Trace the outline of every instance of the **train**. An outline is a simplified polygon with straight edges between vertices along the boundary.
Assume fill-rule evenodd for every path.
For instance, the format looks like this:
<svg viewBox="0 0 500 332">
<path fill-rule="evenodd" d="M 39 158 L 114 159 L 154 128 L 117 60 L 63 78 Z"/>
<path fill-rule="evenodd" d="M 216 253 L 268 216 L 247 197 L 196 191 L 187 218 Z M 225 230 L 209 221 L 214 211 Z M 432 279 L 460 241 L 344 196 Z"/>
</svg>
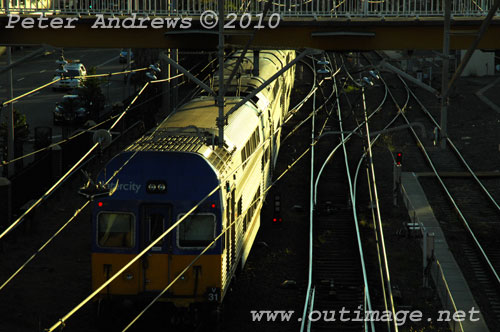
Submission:
<svg viewBox="0 0 500 332">
<path fill-rule="evenodd" d="M 161 301 L 172 303 L 175 307 L 184 308 L 199 305 L 217 306 L 221 304 L 229 288 L 230 283 L 237 270 L 245 265 L 260 226 L 260 213 L 280 147 L 281 126 L 288 112 L 291 94 L 295 78 L 295 67 L 293 66 L 229 116 L 224 126 L 224 142 L 220 145 L 216 121 L 219 110 L 212 95 L 200 93 L 166 117 L 160 124 L 138 139 L 111 160 L 98 175 L 98 180 L 105 181 L 117 173 L 110 184 L 117 189 L 112 195 L 95 199 L 92 203 L 92 238 L 91 255 L 92 289 L 96 289 L 216 188 L 215 192 L 140 259 L 97 295 L 96 301 L 147 299 L 157 295 L 203 250 L 211 244 L 210 248 L 161 297 Z M 258 87 L 295 58 L 295 51 L 263 50 L 248 52 L 244 55 L 234 78 L 226 89 L 224 109 L 226 113 L 253 90 Z M 228 79 L 242 51 L 232 54 L 224 63 L 224 78 Z M 215 76 L 207 81 L 216 92 L 219 88 L 219 79 Z M 230 224 L 224 235 L 214 242 L 215 238 Z"/>
</svg>

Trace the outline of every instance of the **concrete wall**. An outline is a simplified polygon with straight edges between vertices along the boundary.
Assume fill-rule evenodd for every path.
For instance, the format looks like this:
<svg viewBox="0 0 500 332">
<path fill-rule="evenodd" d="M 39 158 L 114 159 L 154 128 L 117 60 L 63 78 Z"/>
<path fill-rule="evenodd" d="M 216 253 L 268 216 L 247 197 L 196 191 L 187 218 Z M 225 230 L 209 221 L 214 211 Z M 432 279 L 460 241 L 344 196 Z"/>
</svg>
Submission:
<svg viewBox="0 0 500 332">
<path fill-rule="evenodd" d="M 485 52 L 478 50 L 476 50 L 469 61 L 462 74 L 462 76 L 485 76 L 494 75 L 494 65 L 495 61 L 494 57 L 495 53 L 493 52 Z M 462 59 L 465 55 L 466 51 L 463 50 L 459 52 Z"/>
</svg>

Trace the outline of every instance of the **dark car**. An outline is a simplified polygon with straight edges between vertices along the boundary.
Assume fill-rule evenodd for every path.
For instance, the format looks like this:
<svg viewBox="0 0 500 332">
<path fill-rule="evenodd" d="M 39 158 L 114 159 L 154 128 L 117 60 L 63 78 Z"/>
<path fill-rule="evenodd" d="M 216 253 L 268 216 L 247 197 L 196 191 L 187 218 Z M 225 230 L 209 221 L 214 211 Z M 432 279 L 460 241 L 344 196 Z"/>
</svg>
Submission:
<svg viewBox="0 0 500 332">
<path fill-rule="evenodd" d="M 53 112 L 53 120 L 54 124 L 68 124 L 83 123 L 89 119 L 89 113 L 79 95 L 65 95 L 61 102 L 56 103 L 56 106 Z"/>
<path fill-rule="evenodd" d="M 120 51 L 119 58 L 119 63 L 127 63 L 128 51 L 128 49 L 123 49 Z M 135 59 L 134 58 L 133 52 L 130 53 L 131 57 L 131 60 Z"/>
</svg>

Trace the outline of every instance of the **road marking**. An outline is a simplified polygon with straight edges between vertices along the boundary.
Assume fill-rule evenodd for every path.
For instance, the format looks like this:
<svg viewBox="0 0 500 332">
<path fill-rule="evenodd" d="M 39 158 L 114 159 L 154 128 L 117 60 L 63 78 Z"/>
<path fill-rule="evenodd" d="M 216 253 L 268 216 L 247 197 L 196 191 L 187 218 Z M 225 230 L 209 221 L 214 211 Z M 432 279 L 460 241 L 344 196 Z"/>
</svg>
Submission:
<svg viewBox="0 0 500 332">
<path fill-rule="evenodd" d="M 18 82 L 23 80 L 26 78 L 23 77 L 16 80 L 18 81 Z"/>
<path fill-rule="evenodd" d="M 39 72 L 42 73 L 46 72 L 46 70 L 44 69 Z"/>
<path fill-rule="evenodd" d="M 52 139 L 62 138 L 62 135 L 58 134 L 60 135 L 54 135 L 53 134 Z M 28 142 L 33 142 L 36 140 L 34 139 L 29 139 Z"/>
<path fill-rule="evenodd" d="M 98 68 L 107 64 L 118 59 L 119 57 L 120 56 L 116 56 L 112 58 L 99 65 L 96 66 L 96 68 Z"/>
</svg>

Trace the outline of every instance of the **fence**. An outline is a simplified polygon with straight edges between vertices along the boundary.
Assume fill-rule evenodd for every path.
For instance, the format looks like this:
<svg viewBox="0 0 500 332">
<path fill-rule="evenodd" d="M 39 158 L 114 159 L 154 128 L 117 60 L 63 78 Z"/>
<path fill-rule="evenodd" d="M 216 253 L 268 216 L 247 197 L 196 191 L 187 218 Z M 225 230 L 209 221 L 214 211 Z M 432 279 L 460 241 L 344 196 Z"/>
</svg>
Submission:
<svg viewBox="0 0 500 332">
<path fill-rule="evenodd" d="M 434 283 L 442 305 L 444 310 L 448 310 L 451 314 L 451 316 L 457 312 L 457 308 L 450 290 L 440 263 L 435 257 L 430 262 L 429 276 L 433 278 Z M 410 219 L 413 224 L 419 224 L 423 237 L 422 245 L 424 251 L 426 245 L 424 241 L 427 236 L 427 232 L 424 226 L 420 221 L 416 213 L 416 209 L 410 200 L 404 186 L 401 186 L 401 192 L 404 203 L 407 208 Z M 449 320 L 450 329 L 454 332 L 464 332 L 464 331 L 461 321 Z"/>
<path fill-rule="evenodd" d="M 217 11 L 217 0 L 0 0 L 0 13 L 26 13 L 71 14 L 108 14 L 129 15 L 133 13 L 139 13 L 154 16 L 177 16 L 181 15 L 198 16 L 208 10 Z M 315 18 L 323 17 L 330 18 L 361 17 L 413 17 L 428 16 L 435 17 L 443 16 L 443 10 L 444 0 L 272 0 L 269 13 L 279 13 L 284 20 L 288 17 Z M 451 0 L 451 14 L 456 17 L 464 17 L 485 16 L 495 0 Z M 224 0 L 225 12 L 241 15 L 245 13 L 255 14 L 262 13 L 267 2 L 266 0 Z"/>
</svg>

